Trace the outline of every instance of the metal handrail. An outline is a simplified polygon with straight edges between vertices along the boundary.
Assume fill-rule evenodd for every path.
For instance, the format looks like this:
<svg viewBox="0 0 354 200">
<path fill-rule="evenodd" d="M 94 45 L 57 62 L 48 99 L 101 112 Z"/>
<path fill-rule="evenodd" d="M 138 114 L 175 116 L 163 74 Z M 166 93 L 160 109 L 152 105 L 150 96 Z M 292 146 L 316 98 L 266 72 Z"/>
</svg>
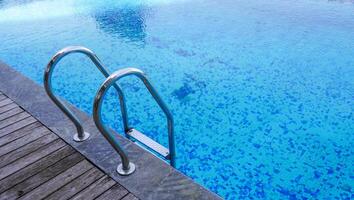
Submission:
<svg viewBox="0 0 354 200">
<path fill-rule="evenodd" d="M 110 75 L 104 82 L 101 86 L 96 95 L 94 100 L 93 113 L 93 117 L 96 125 L 106 138 L 110 141 L 111 145 L 115 148 L 120 155 L 122 160 L 123 165 L 123 169 L 129 169 L 129 161 L 127 157 L 126 158 L 123 150 L 122 150 L 110 131 L 103 125 L 101 117 L 101 111 L 102 101 L 108 89 L 114 84 L 121 78 L 126 77 L 124 76 L 134 75 L 141 79 L 148 90 L 163 111 L 167 117 L 168 127 L 169 148 L 170 154 L 170 164 L 174 167 L 176 166 L 175 155 L 174 127 L 173 117 L 167 106 L 149 81 L 145 74 L 141 70 L 134 68 L 126 68 L 117 71 Z M 123 101 L 125 101 L 124 97 L 122 93 L 118 93 Z M 127 115 L 123 115 L 123 120 L 125 117 L 127 122 Z"/>
<path fill-rule="evenodd" d="M 78 132 L 74 135 L 73 139 L 78 142 L 83 141 L 89 138 L 90 134 L 84 131 L 83 127 L 80 121 L 72 111 L 52 93 L 52 74 L 58 62 L 63 58 L 68 55 L 72 53 L 81 53 L 89 57 L 103 75 L 107 78 L 110 74 L 106 68 L 102 64 L 98 57 L 90 50 L 84 47 L 78 46 L 69 46 L 59 51 L 55 54 L 47 65 L 44 75 L 44 86 L 46 92 L 50 98 L 64 113 L 74 124 Z M 124 95 L 120 87 L 116 84 L 113 84 L 119 95 L 120 99 L 119 98 L 121 108 L 122 116 L 128 116 L 127 115 L 126 106 L 124 99 Z M 124 117 L 123 120 L 124 129 L 127 130 L 129 129 L 128 124 L 127 117 Z"/>
</svg>

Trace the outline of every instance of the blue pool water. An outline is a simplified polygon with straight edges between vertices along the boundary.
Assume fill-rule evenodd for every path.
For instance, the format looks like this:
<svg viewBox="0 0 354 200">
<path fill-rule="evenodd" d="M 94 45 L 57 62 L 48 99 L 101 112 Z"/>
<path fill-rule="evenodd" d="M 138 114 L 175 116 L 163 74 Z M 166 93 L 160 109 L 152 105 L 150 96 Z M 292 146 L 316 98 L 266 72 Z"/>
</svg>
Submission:
<svg viewBox="0 0 354 200">
<path fill-rule="evenodd" d="M 55 52 L 68 45 L 82 45 L 94 50 L 108 68 L 113 71 L 129 66 L 137 67 L 146 72 L 173 112 L 176 126 L 177 168 L 199 183 L 227 199 L 354 199 L 354 157 L 353 153 L 354 131 L 354 1 L 300 0 L 142 0 L 106 1 L 85 0 L 2 0 L 0 4 L 0 59 L 40 84 L 45 66 Z M 55 92 L 91 115 L 93 97 L 104 78 L 84 56 L 76 55 L 65 58 L 58 66 L 54 77 Z M 139 81 L 133 78 L 126 78 L 120 83 L 127 95 L 130 122 L 155 140 L 167 146 L 166 122 L 162 113 Z M 122 133 L 122 125 L 117 98 L 112 90 L 105 101 L 105 121 Z"/>
</svg>

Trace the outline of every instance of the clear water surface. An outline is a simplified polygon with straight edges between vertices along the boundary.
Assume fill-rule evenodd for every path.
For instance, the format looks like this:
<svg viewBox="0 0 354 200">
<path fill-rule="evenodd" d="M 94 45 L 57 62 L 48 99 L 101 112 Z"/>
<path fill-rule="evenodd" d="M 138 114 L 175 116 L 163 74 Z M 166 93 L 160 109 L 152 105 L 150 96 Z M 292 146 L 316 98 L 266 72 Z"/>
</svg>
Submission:
<svg viewBox="0 0 354 200">
<path fill-rule="evenodd" d="M 1 0 L 0 5 L 0 59 L 35 81 L 42 84 L 43 70 L 50 57 L 58 50 L 69 45 L 82 45 L 94 50 L 108 68 L 112 71 L 131 66 L 140 68 L 147 73 L 175 115 L 178 169 L 198 182 L 226 199 L 354 199 L 354 157 L 353 153 L 354 127 L 354 1 L 298 0 L 145 0 L 125 1 L 107 0 Z M 104 78 L 82 54 L 65 58 L 55 71 L 54 82 L 56 93 L 90 114 L 94 95 Z M 121 83 L 127 95 L 131 124 L 162 144 L 167 145 L 166 121 L 162 113 L 139 81 L 134 78 L 125 78 Z M 105 121 L 122 133 L 122 126 L 117 98 L 111 90 L 105 102 Z"/>
</svg>

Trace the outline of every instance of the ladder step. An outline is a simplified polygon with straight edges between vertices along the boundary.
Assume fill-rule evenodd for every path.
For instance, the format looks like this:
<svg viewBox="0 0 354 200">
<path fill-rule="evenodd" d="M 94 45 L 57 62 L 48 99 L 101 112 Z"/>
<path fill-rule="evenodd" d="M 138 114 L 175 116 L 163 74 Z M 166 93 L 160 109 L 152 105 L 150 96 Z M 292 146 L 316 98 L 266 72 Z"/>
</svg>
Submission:
<svg viewBox="0 0 354 200">
<path fill-rule="evenodd" d="M 149 148 L 157 153 L 161 155 L 166 159 L 169 159 L 169 150 L 165 147 L 148 137 L 139 131 L 135 129 L 130 129 L 127 133 L 128 135 L 136 140 L 140 143 Z"/>
</svg>

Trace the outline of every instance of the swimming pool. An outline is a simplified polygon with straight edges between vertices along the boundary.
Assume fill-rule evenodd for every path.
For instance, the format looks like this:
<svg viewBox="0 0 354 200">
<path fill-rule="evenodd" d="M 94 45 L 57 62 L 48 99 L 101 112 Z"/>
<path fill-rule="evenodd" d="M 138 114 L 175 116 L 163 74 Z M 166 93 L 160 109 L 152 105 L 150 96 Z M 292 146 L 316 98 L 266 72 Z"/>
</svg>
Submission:
<svg viewBox="0 0 354 200">
<path fill-rule="evenodd" d="M 297 1 L 283 0 L 258 0 L 159 0 L 113 1 L 73 0 L 9 1 L 0 1 L 0 59 L 40 84 L 45 66 L 53 54 L 63 47 L 71 45 L 83 45 L 93 50 L 111 71 L 130 66 L 139 68 L 146 72 L 172 111 L 175 118 L 177 157 L 177 168 L 194 180 L 227 199 L 353 199 L 354 159 L 353 153 L 354 128 L 354 3 L 350 1 L 302 0 Z M 83 55 L 70 55 L 59 64 L 53 77 L 53 86 L 58 94 L 91 115 L 94 94 L 104 78 Z M 120 82 L 127 95 L 127 104 L 130 117 L 130 123 L 157 141 L 167 146 L 166 122 L 163 114 L 139 81 L 133 78 L 126 78 Z M 122 125 L 117 98 L 112 90 L 105 101 L 104 110 L 104 120 L 121 133 Z"/>
</svg>

